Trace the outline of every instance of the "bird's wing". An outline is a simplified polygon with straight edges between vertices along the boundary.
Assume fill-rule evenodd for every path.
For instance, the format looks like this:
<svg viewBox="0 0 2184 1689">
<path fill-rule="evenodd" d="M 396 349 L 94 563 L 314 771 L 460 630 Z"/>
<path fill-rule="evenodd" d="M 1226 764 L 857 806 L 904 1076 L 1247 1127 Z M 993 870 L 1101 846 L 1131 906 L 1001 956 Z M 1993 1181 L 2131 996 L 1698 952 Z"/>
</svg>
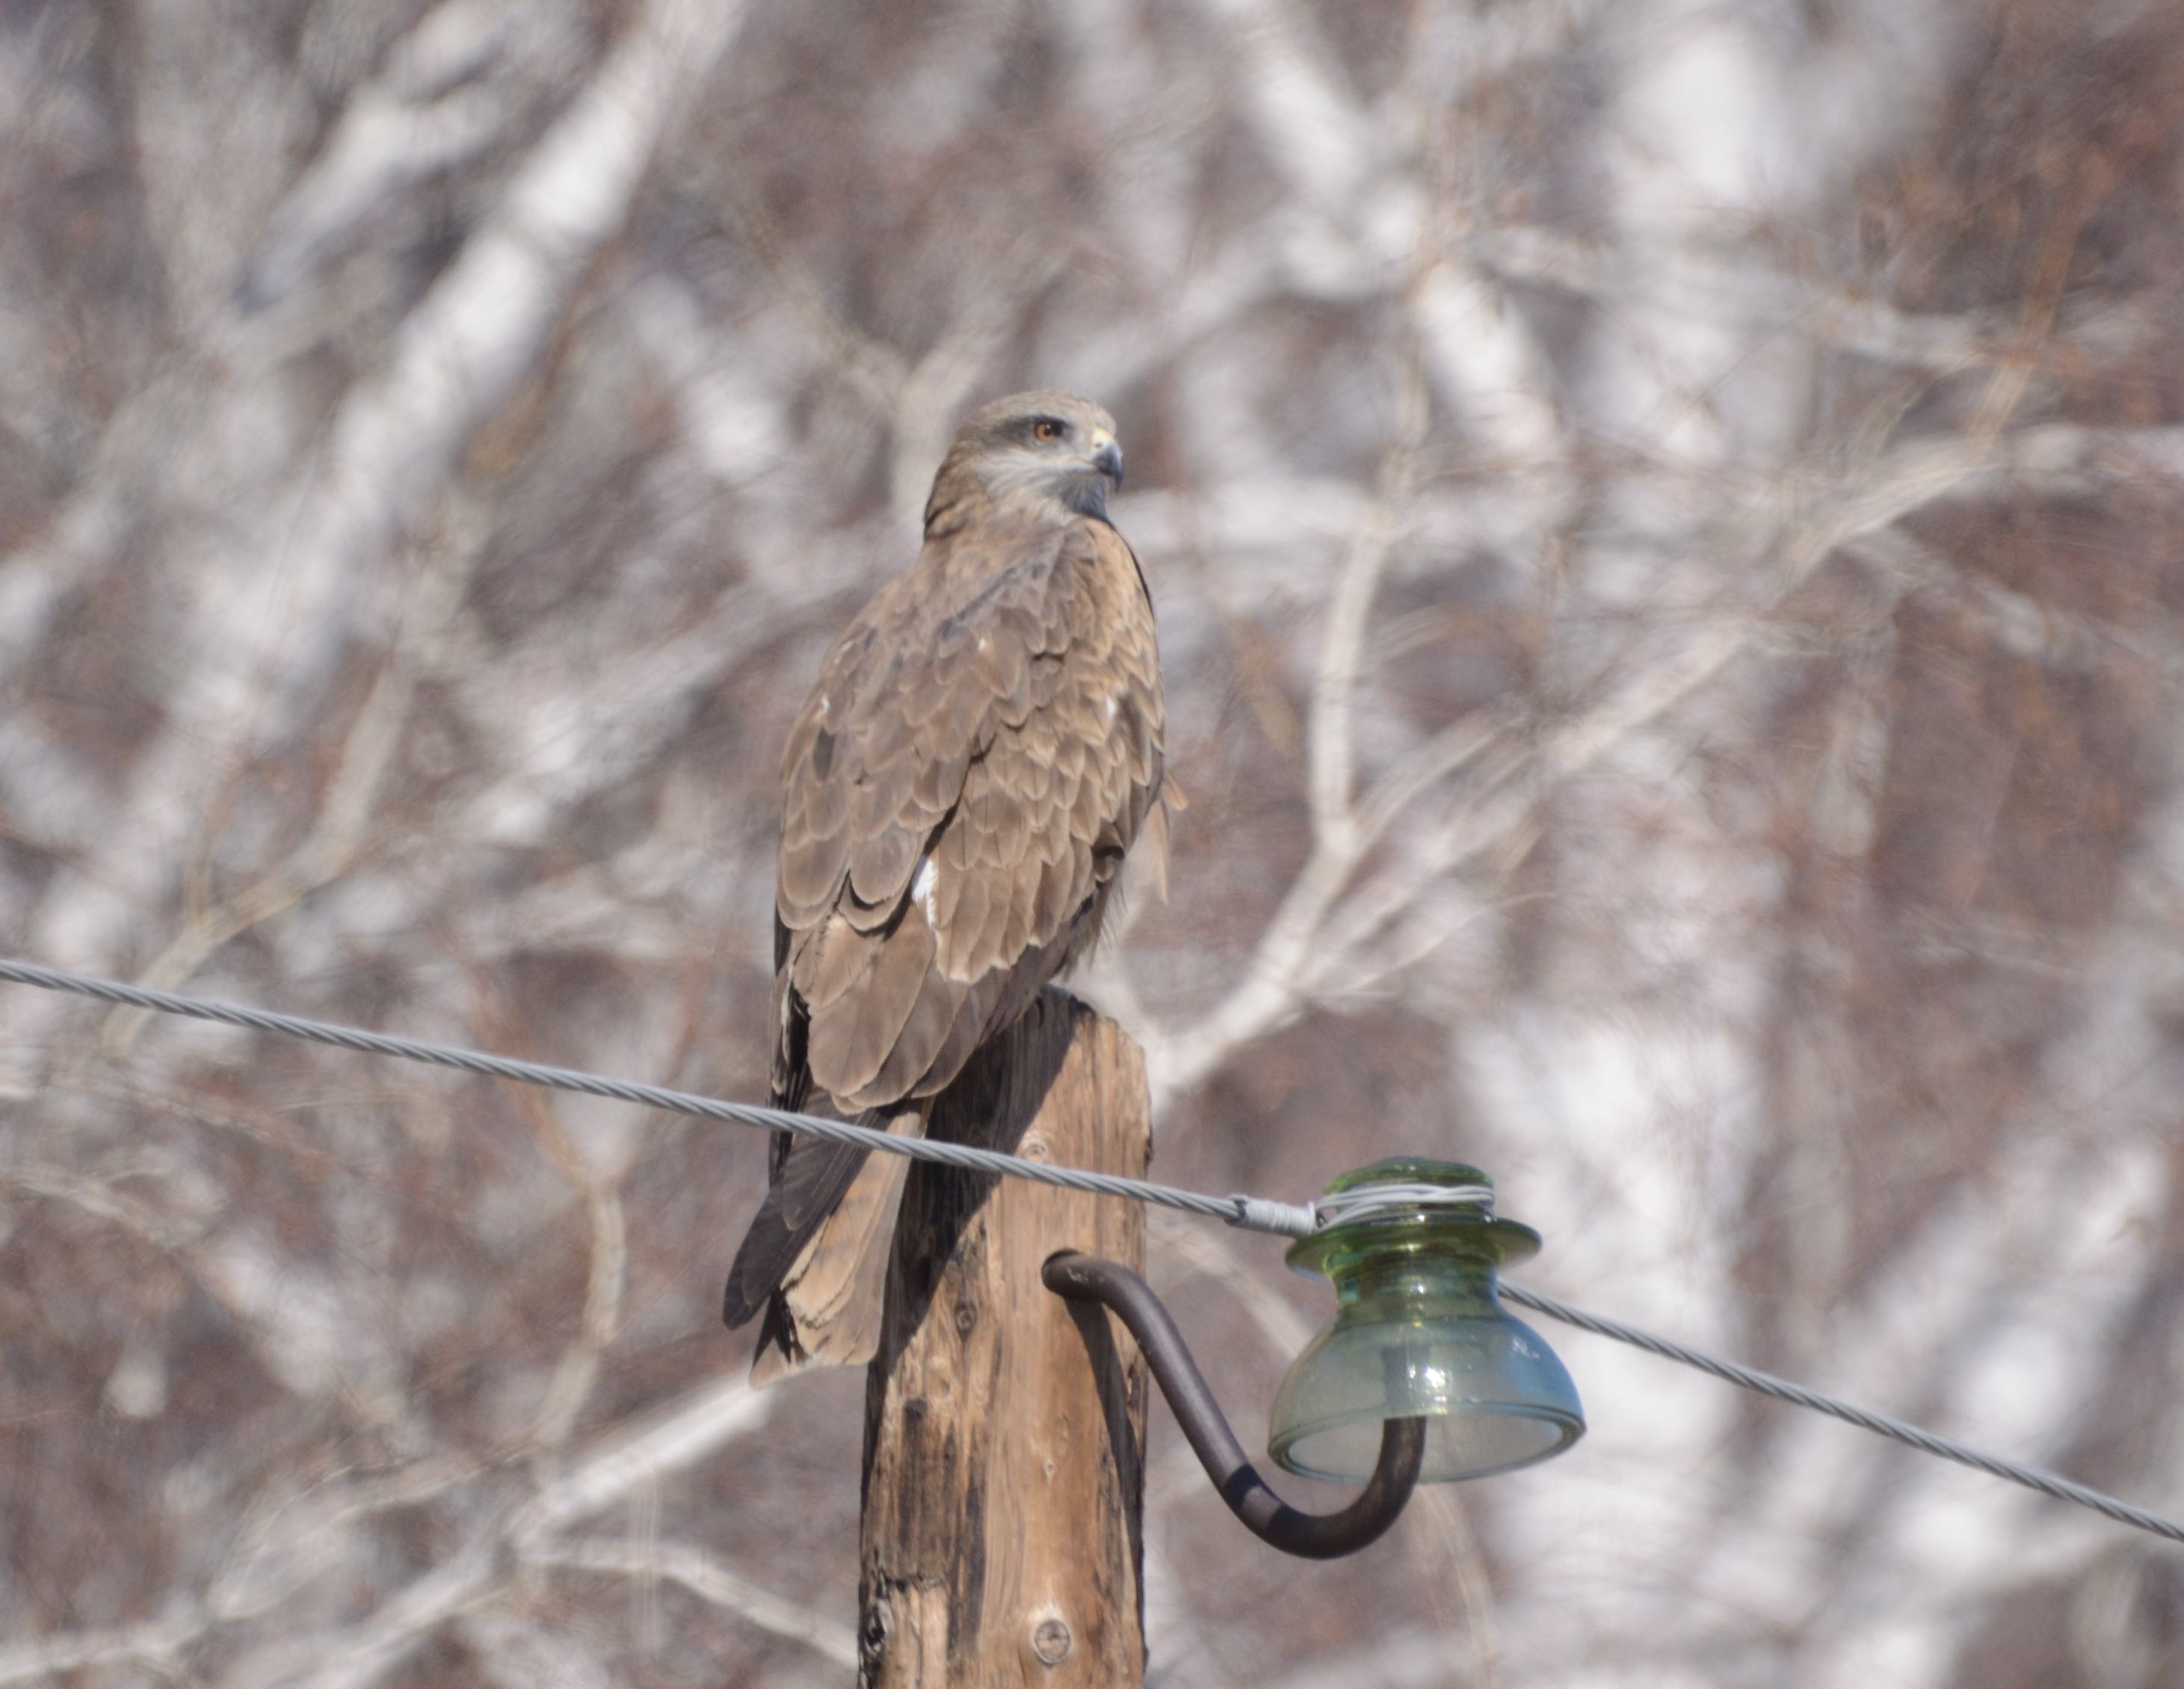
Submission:
<svg viewBox="0 0 2184 1689">
<path fill-rule="evenodd" d="M 950 575 L 987 583 L 967 605 L 937 617 L 911 594 L 877 607 L 894 616 L 855 631 L 791 748 L 777 906 L 788 936 L 783 984 L 807 1019 L 802 1053 L 812 1084 L 846 1108 L 878 1108 L 944 1088 L 979 1042 L 1021 1009 L 1092 938 L 1099 900 L 1140 830 L 1162 783 L 1163 718 L 1150 606 L 1129 549 L 1107 524 L 1087 520 L 1044 531 L 968 529 L 950 542 L 1003 552 L 988 560 L 952 557 Z"/>
</svg>

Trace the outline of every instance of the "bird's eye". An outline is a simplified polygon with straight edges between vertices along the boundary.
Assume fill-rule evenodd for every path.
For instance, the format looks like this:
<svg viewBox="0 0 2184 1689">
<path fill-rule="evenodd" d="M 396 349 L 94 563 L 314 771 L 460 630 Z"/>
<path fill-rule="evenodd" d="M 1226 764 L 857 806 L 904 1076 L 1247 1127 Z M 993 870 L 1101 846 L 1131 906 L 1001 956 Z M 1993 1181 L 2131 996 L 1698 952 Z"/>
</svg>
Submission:
<svg viewBox="0 0 2184 1689">
<path fill-rule="evenodd" d="M 1042 443 L 1052 443 L 1061 439 L 1067 432 L 1064 425 L 1052 418 L 1042 418 L 1033 423 L 1032 432 L 1034 438 Z"/>
</svg>

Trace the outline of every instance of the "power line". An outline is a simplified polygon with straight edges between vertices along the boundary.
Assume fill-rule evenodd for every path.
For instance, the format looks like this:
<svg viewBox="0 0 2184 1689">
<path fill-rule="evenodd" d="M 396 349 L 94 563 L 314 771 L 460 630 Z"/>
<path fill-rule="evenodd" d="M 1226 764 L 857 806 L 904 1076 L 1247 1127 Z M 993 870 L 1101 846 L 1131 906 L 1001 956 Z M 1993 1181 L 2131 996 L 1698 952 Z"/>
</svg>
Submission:
<svg viewBox="0 0 2184 1689">
<path fill-rule="evenodd" d="M 2184 1524 L 2043 1470 L 2014 1463 L 1890 1416 L 1865 1409 L 1786 1380 L 1729 1361 L 1504 1281 L 1500 1287 L 1506 1299 L 1565 1323 L 1696 1368 L 1735 1385 L 1833 1418 L 1918 1450 L 2091 1509 L 2116 1521 L 2184 1544 Z"/>
<path fill-rule="evenodd" d="M 0 957 L 0 979 L 167 1014 L 275 1034 L 337 1048 L 637 1104 L 672 1112 L 802 1134 L 975 1172 L 1018 1177 L 1050 1185 L 1145 1201 L 1279 1235 L 1306 1236 L 1322 1222 L 1316 1206 L 1240 1195 L 1219 1197 L 1129 1178 L 1050 1165 L 964 1145 L 897 1135 L 844 1122 L 714 1098 L 474 1051 L 176 994 Z M 1504 1281 L 1501 1288 L 1507 1299 L 1537 1313 L 1706 1373 L 1723 1381 L 1824 1415 L 2059 1500 L 2092 1509 L 2117 1522 L 2184 1545 L 2184 1524 L 2036 1468 L 2004 1459 L 1892 1418 Z M 1433 1192 L 1442 1200 L 1477 1201 L 1490 1193 L 1467 1187 Z"/>
<path fill-rule="evenodd" d="M 723 1100 L 454 1046 L 376 1033 L 352 1027 L 175 994 L 0 957 L 0 979 L 184 1017 L 273 1033 L 314 1043 L 562 1090 L 622 1101 L 667 1112 L 790 1132 L 978 1173 L 1018 1177 L 1055 1186 L 1131 1199 L 1223 1220 L 1234 1226 L 1301 1237 L 1317 1228 L 1312 1207 L 1242 1196 L 1217 1197 L 1128 1177 L 1054 1166 L 967 1145 L 901 1135 L 848 1122 Z"/>
</svg>

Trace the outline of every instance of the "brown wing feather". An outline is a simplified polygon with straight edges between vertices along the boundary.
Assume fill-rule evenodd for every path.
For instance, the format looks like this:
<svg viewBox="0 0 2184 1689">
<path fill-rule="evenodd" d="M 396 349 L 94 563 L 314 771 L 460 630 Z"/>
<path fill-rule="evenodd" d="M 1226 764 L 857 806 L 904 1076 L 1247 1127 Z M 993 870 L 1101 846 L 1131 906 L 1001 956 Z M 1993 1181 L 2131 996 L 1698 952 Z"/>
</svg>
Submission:
<svg viewBox="0 0 2184 1689">
<path fill-rule="evenodd" d="M 844 788 L 839 805 L 793 794 L 786 812 L 810 822 L 839 811 L 846 842 L 794 839 L 796 861 L 840 863 L 827 895 L 801 875 L 789 896 L 790 840 L 784 839 L 782 918 L 794 934 L 783 985 L 811 1006 L 813 1081 L 847 1106 L 873 1107 L 942 1089 L 961 1063 L 950 1033 L 971 984 L 1033 957 L 1044 984 L 1090 937 L 1064 945 L 1113 874 L 1109 857 L 1134 839 L 1160 779 L 1161 705 L 1151 619 L 1134 558 L 1111 527 L 1089 519 L 1042 532 L 974 525 L 928 547 L 918 566 L 885 592 L 829 659 L 823 711 L 835 744 L 824 767 L 793 738 L 788 780 Z M 950 614 L 941 583 L 984 582 L 968 604 Z M 876 768 L 866 758 L 879 745 L 892 753 Z"/>
</svg>

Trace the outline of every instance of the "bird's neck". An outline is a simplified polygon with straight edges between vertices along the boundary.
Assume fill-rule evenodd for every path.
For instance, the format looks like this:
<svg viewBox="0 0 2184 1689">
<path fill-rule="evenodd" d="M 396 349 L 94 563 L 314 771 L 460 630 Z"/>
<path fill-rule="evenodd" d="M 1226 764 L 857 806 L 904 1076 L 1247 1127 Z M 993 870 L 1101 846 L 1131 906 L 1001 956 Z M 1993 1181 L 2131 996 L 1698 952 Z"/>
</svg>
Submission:
<svg viewBox="0 0 2184 1689">
<path fill-rule="evenodd" d="M 1021 466 L 1006 460 L 989 460 L 978 464 L 950 460 L 938 475 L 924 513 L 924 536 L 928 541 L 949 537 L 976 521 L 1020 521 L 1061 526 L 1082 516 L 1106 521 L 1106 478 L 1098 474 L 1059 474 L 1051 464 L 1036 463 Z"/>
</svg>

